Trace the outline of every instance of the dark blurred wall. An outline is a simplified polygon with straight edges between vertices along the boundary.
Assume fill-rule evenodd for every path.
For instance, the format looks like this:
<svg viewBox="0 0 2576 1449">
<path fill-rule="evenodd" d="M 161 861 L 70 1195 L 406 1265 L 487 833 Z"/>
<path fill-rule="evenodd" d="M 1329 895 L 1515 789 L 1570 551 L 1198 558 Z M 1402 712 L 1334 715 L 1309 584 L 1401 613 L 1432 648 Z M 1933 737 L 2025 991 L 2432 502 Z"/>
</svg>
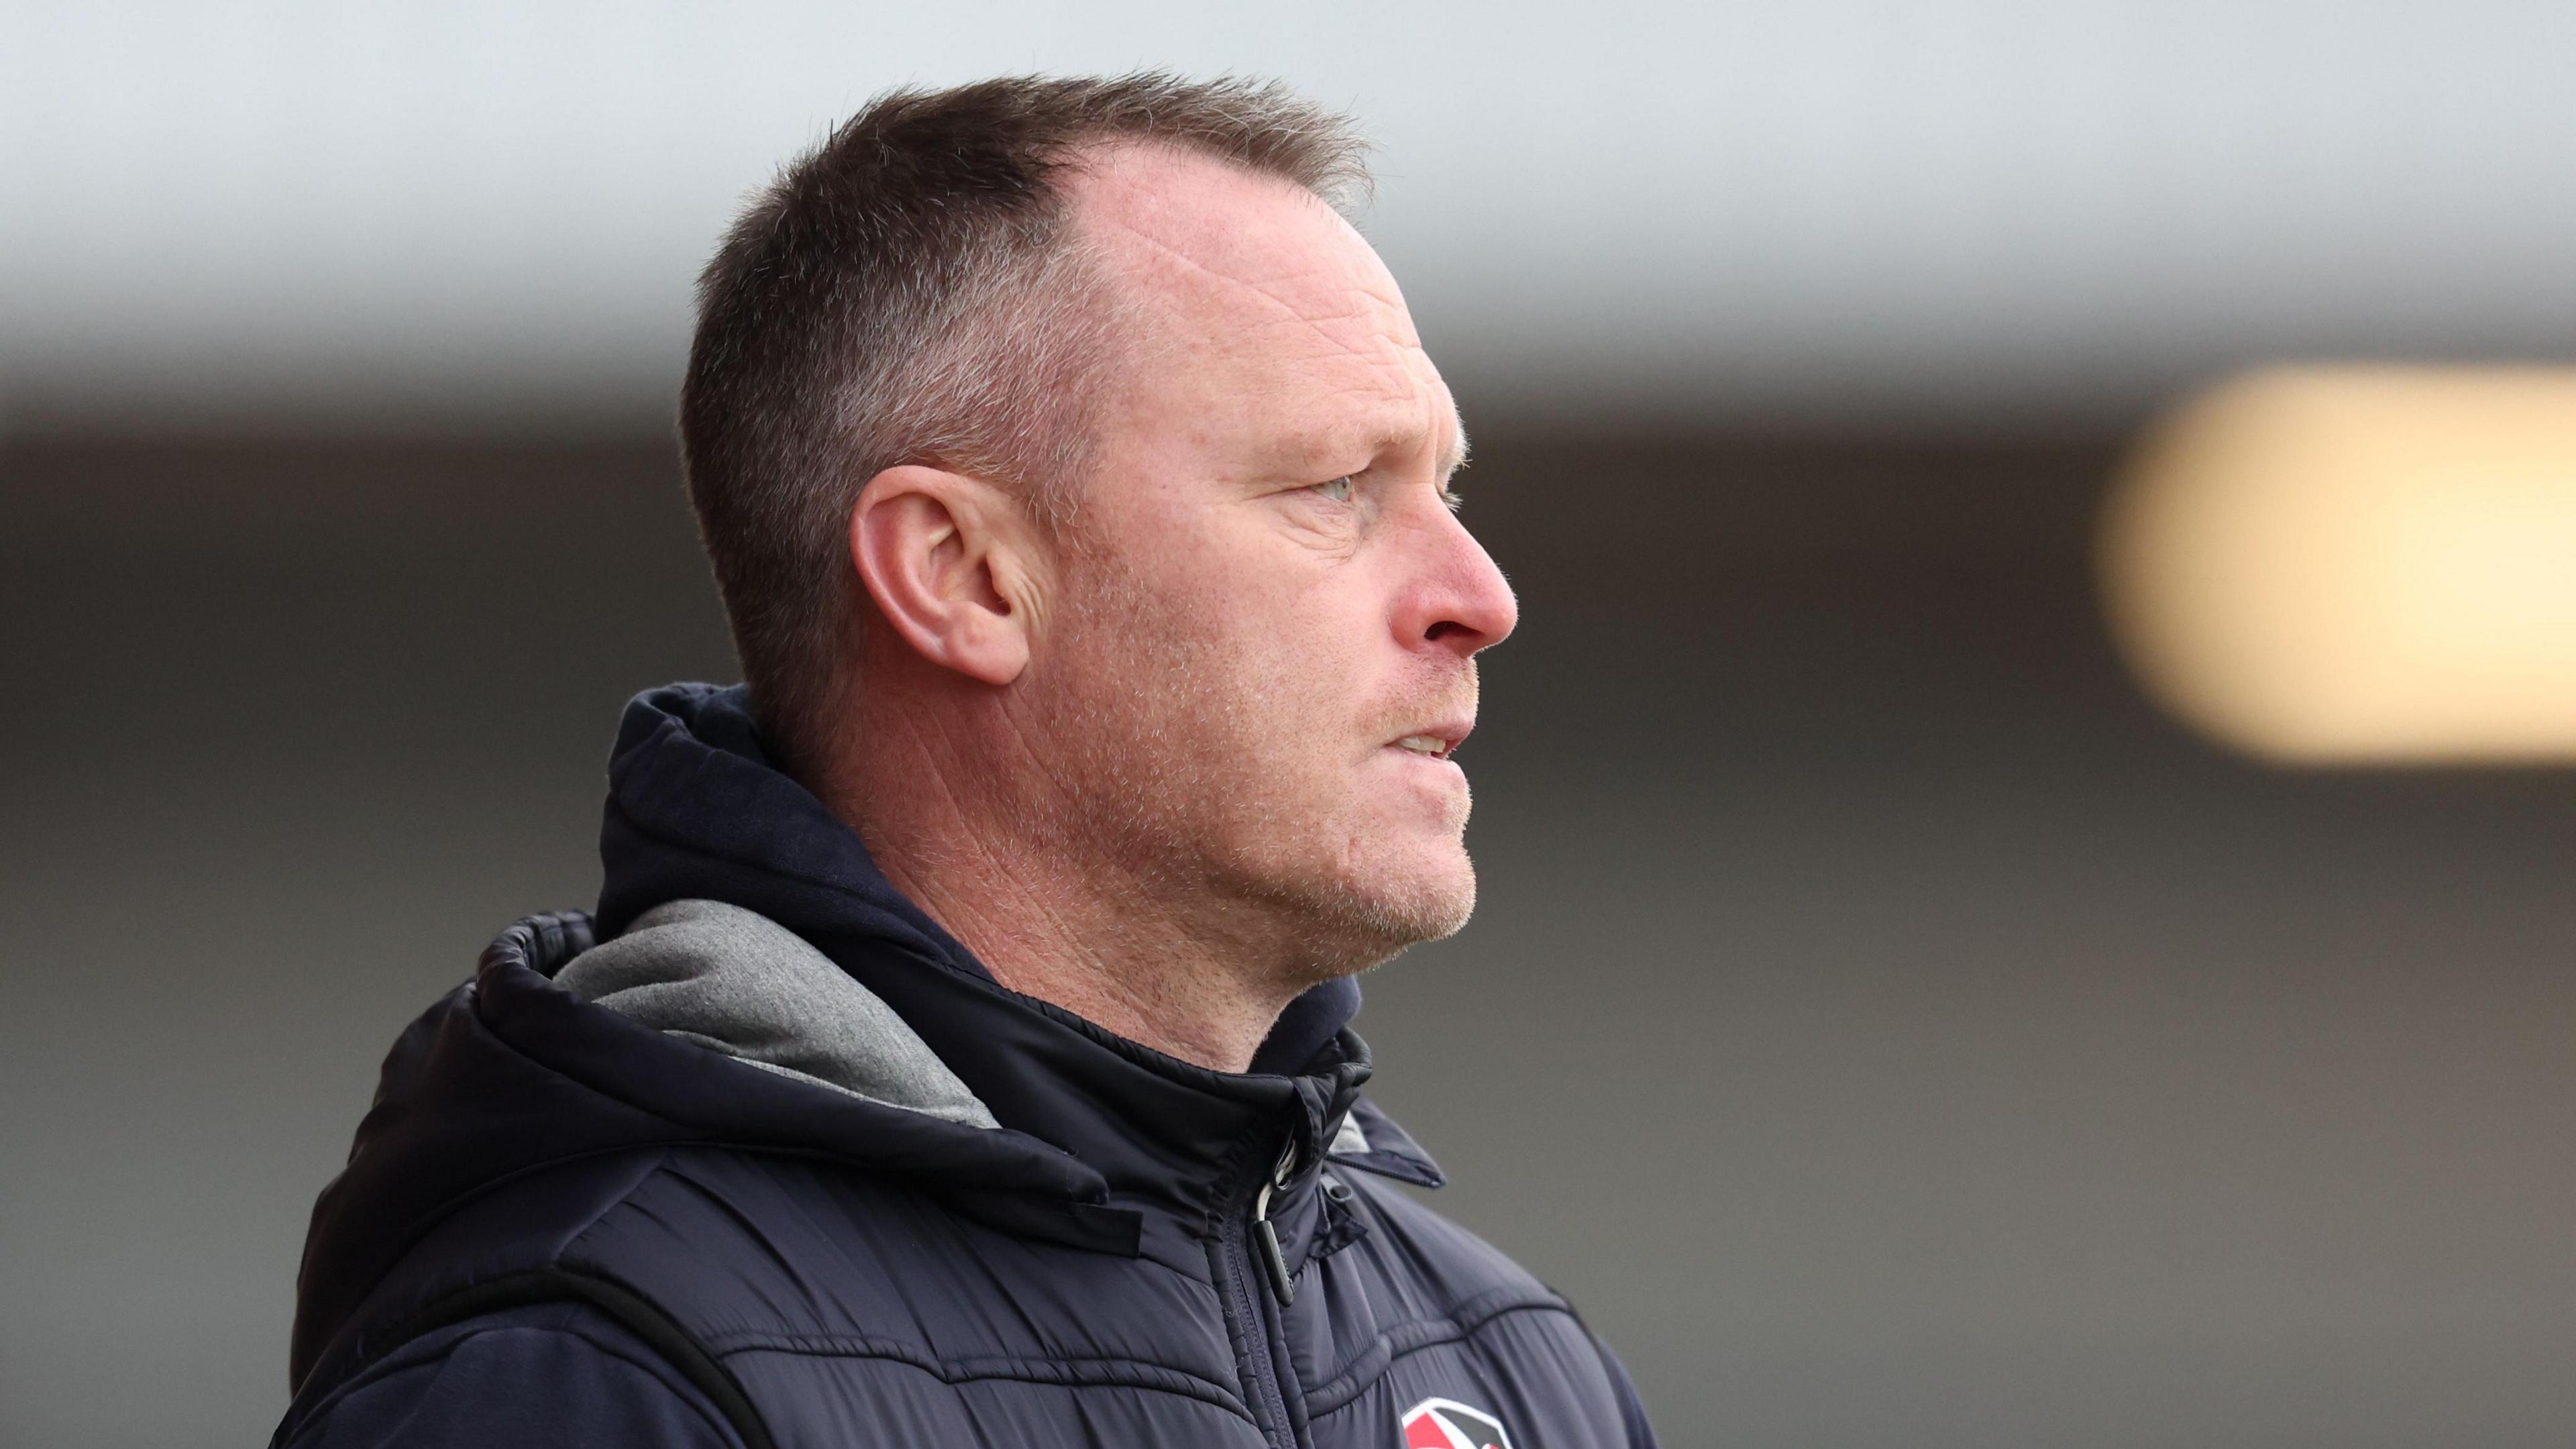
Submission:
<svg viewBox="0 0 2576 1449">
<path fill-rule="evenodd" d="M 1492 655 L 1471 769 L 1486 906 L 1465 934 L 1374 974 L 1361 1026 L 1380 1054 L 1379 1094 L 1455 1174 L 1439 1201 L 1572 1296 L 1631 1361 L 1672 1445 L 2541 1445 L 2576 1434 L 2576 1159 L 2566 1148 L 2576 1104 L 2576 775 L 2278 774 L 2215 755 L 2148 712 L 2108 656 L 2087 590 L 2090 513 L 2115 449 L 2104 440 L 1517 437 L 1481 428 L 1467 512 L 1523 593 L 1523 633 Z M 0 1061 L 0 1443 L 72 1446 L 256 1441 L 284 1403 L 284 1344 L 304 1211 L 340 1159 L 390 1036 L 516 914 L 589 901 L 603 751 L 623 697 L 668 677 L 725 675 L 730 658 L 664 443 L 19 440 L 0 456 L 0 635 L 14 695 L 0 715 L 0 854 L 12 1040 Z"/>
</svg>

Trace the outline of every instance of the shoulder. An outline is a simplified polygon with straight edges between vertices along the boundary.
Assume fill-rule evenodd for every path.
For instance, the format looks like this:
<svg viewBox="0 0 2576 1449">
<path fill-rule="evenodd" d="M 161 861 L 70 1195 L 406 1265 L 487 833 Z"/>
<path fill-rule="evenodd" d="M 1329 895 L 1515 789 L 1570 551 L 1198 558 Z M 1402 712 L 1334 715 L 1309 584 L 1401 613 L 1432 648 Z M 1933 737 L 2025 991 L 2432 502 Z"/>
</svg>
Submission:
<svg viewBox="0 0 2576 1449">
<path fill-rule="evenodd" d="M 745 1449 L 745 1441 L 718 1406 L 652 1344 L 602 1310 L 582 1303 L 556 1302 L 511 1308 L 467 1319 L 420 1335 L 355 1375 L 280 1431 L 279 1449 L 345 1449 L 398 1444 L 408 1449 L 537 1446 L 596 1441 L 650 1449 Z"/>
<path fill-rule="evenodd" d="M 919 1280 L 940 1275 L 943 1265 L 989 1258 L 997 1251 L 993 1232 L 962 1219 L 940 1201 L 904 1182 L 797 1158 L 713 1149 L 673 1151 L 617 1201 L 565 1241 L 555 1259 L 566 1267 L 603 1273 L 648 1295 L 719 1350 L 743 1335 L 855 1334 L 913 1339 L 922 1336 L 921 1315 L 937 1296 L 921 1293 Z"/>
<path fill-rule="evenodd" d="M 453 1209 L 388 1267 L 306 1377 L 278 1439 L 280 1446 L 584 1442 L 574 1429 L 623 1445 L 757 1444 L 764 1436 L 723 1356 L 728 1335 L 782 1336 L 811 1328 L 796 1307 L 821 1301 L 860 1306 L 879 1324 L 897 1317 L 903 1301 L 892 1266 L 937 1218 L 914 1193 L 795 1158 L 715 1149 L 658 1148 L 569 1160 L 492 1187 Z"/>
</svg>

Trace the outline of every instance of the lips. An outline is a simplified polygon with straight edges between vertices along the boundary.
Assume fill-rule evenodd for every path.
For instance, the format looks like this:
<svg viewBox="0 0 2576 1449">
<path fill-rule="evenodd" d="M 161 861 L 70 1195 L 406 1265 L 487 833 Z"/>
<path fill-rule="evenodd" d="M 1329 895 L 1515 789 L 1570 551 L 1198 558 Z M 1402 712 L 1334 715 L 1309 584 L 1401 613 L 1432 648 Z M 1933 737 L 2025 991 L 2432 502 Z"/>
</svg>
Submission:
<svg viewBox="0 0 2576 1449">
<path fill-rule="evenodd" d="M 1447 760 L 1473 729 L 1472 718 L 1462 717 L 1433 721 L 1415 731 L 1401 736 L 1389 742 L 1390 747 L 1436 759 Z"/>
</svg>

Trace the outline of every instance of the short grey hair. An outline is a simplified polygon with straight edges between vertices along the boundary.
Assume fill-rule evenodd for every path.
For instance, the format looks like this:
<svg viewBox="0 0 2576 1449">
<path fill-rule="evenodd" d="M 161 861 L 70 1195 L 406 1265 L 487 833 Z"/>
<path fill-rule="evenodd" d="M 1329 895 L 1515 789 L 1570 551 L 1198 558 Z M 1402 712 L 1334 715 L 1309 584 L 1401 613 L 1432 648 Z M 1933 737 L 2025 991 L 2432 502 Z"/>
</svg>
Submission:
<svg viewBox="0 0 2576 1449">
<path fill-rule="evenodd" d="M 811 765 L 860 614 L 846 527 L 859 490 L 884 468 L 920 462 L 989 478 L 1021 489 L 1044 525 L 1061 523 L 1093 461 L 1092 404 L 1111 364 L 1119 312 L 1077 238 L 1052 175 L 1084 149 L 1137 140 L 1178 146 L 1295 183 L 1347 212 L 1367 193 L 1366 147 L 1348 121 L 1271 80 L 1190 81 L 1150 71 L 1116 78 L 1003 78 L 945 90 L 899 90 L 879 97 L 792 163 L 748 205 L 699 279 L 697 325 L 679 408 L 685 477 L 753 701 L 766 732 L 792 768 Z"/>
</svg>

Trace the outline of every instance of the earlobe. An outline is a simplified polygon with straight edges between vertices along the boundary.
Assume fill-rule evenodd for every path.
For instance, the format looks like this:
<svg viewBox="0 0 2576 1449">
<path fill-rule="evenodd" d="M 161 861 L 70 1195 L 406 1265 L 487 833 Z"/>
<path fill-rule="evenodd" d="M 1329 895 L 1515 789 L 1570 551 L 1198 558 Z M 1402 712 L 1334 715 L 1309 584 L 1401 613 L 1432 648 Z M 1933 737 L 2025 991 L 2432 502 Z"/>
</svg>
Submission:
<svg viewBox="0 0 2576 1449">
<path fill-rule="evenodd" d="M 862 490 L 851 514 L 849 536 L 852 561 L 886 628 L 913 653 L 931 663 L 991 686 L 1008 685 L 1027 667 L 1030 650 L 1027 611 L 1016 606 L 1000 584 L 1016 575 L 1015 500 L 981 479 L 924 466 L 905 465 L 880 472 Z"/>
</svg>

